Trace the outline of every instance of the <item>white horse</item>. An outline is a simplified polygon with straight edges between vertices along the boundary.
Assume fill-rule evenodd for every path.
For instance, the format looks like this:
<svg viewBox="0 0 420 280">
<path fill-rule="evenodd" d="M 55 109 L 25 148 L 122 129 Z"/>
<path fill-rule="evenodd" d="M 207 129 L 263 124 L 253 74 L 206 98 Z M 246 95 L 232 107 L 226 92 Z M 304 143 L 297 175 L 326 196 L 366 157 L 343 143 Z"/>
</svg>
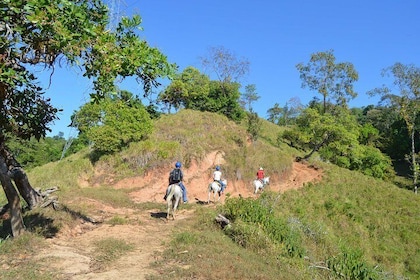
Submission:
<svg viewBox="0 0 420 280">
<path fill-rule="evenodd" d="M 253 181 L 254 190 L 254 194 L 256 194 L 257 193 L 259 189 L 263 190 L 265 186 L 265 185 L 269 185 L 269 181 L 270 177 L 268 176 L 263 178 L 263 182 L 261 182 L 261 181 L 257 179 Z"/>
<path fill-rule="evenodd" d="M 167 217 L 165 218 L 169 219 L 169 217 L 171 214 L 174 221 L 175 219 L 175 214 L 180 201 L 182 197 L 182 191 L 181 187 L 177 184 L 172 184 L 168 186 L 167 193 L 168 194 L 166 199 L 167 203 Z"/>
<path fill-rule="evenodd" d="M 208 187 L 208 199 L 207 203 L 211 202 L 210 201 L 210 196 L 212 191 L 213 193 L 213 199 L 214 203 L 216 199 L 216 193 L 218 193 L 219 197 L 218 196 L 218 201 L 220 200 L 221 194 L 220 195 L 221 189 L 221 185 L 218 183 L 214 181 L 210 183 Z M 227 181 L 226 179 L 222 180 L 222 181 L 225 186 L 225 189 L 227 186 Z"/>
</svg>

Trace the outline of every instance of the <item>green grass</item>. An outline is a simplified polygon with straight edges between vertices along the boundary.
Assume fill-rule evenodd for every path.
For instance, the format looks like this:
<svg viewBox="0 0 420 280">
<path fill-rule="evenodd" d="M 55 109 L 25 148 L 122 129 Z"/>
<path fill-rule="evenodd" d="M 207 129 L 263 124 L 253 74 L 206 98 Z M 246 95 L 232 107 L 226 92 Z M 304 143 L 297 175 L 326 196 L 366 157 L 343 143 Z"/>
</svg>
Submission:
<svg viewBox="0 0 420 280">
<path fill-rule="evenodd" d="M 153 264 L 154 268 L 161 272 L 160 277 L 151 276 L 147 279 L 242 279 L 304 279 L 305 272 L 291 267 L 287 262 L 258 253 L 239 246 L 228 237 L 218 226 L 214 224 L 213 219 L 216 213 L 211 210 L 200 208 L 196 212 L 197 219 L 193 221 L 186 221 L 181 225 L 179 230 L 175 232 L 169 248 L 163 252 L 160 259 Z"/>
<path fill-rule="evenodd" d="M 135 248 L 133 245 L 121 240 L 113 238 L 107 238 L 105 239 L 98 240 L 94 242 L 95 251 L 94 249 L 94 257 L 92 267 L 93 265 L 93 270 L 100 270 L 106 267 L 116 260 L 122 256 L 127 252 L 131 251 Z"/>
<path fill-rule="evenodd" d="M 308 248 L 312 248 L 310 252 L 313 256 L 313 261 L 324 261 L 330 257 L 343 253 L 340 247 L 344 245 L 349 248 L 363 252 L 363 257 L 370 266 L 379 266 L 386 272 L 402 275 L 414 279 L 420 275 L 419 267 L 420 263 L 419 253 L 420 243 L 420 224 L 418 220 L 420 216 L 419 206 L 420 198 L 411 192 L 396 188 L 394 185 L 333 166 L 328 166 L 325 181 L 320 184 L 307 186 L 301 190 L 288 192 L 281 196 L 276 208 L 276 212 L 283 216 L 293 217 L 301 222 L 304 228 L 309 228 L 308 232 L 325 232 L 322 243 L 329 242 L 325 244 L 311 244 L 312 233 L 306 240 Z"/>
</svg>

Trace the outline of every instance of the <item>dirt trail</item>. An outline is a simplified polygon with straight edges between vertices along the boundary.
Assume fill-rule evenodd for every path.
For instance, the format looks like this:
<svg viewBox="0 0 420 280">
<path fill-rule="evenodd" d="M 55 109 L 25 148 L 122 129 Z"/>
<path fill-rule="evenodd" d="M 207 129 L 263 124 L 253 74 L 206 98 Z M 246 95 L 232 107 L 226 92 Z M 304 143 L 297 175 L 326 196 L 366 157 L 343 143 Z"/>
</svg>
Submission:
<svg viewBox="0 0 420 280">
<path fill-rule="evenodd" d="M 162 252 L 165 247 L 165 242 L 169 241 L 170 229 L 176 228 L 180 220 L 188 218 L 194 210 L 186 210 L 181 207 L 178 212 L 177 221 L 166 221 L 166 214 L 158 210 L 136 212 L 131 209 L 117 209 L 101 205 L 97 201 L 92 201 L 92 207 L 100 207 L 102 216 L 97 219 L 104 219 L 118 215 L 125 217 L 131 221 L 127 224 L 114 226 L 106 224 L 93 225 L 89 223 L 82 223 L 75 229 L 64 230 L 58 236 L 48 240 L 49 244 L 36 258 L 46 265 L 42 269 L 48 271 L 61 271 L 64 279 L 80 280 L 91 279 L 99 279 L 103 280 L 110 279 L 145 279 L 146 275 L 159 273 L 150 269 L 149 265 L 154 259 L 156 252 Z M 190 203 L 207 201 L 207 186 L 210 180 L 213 169 L 216 164 L 223 164 L 223 153 L 213 152 L 206 157 L 201 163 L 193 163 L 189 168 L 184 170 L 189 199 Z M 163 202 L 163 196 L 167 182 L 167 178 L 161 178 L 157 176 L 158 172 L 153 172 L 140 177 L 125 179 L 116 183 L 114 188 L 136 188 L 130 195 L 133 201 L 139 203 L 149 201 Z M 98 268 L 93 257 L 94 242 L 106 238 L 113 238 L 124 241 L 133 245 L 135 249 L 105 268 Z M 321 180 L 322 172 L 301 163 L 294 163 L 291 173 L 279 182 L 271 179 L 270 190 L 281 192 L 302 187 L 304 183 Z M 229 183 L 226 192 L 235 197 L 240 195 L 244 197 L 254 196 L 251 183 L 237 182 Z M 212 207 L 211 203 L 202 207 Z M 222 196 L 222 204 L 226 196 Z"/>
</svg>

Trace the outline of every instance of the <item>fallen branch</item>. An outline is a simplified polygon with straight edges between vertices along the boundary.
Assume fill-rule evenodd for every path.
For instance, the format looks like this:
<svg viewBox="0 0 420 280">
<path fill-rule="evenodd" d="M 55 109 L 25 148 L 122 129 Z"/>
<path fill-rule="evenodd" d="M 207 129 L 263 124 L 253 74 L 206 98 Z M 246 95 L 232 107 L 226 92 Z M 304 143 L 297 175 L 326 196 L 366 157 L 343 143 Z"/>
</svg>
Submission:
<svg viewBox="0 0 420 280">
<path fill-rule="evenodd" d="M 320 269 L 331 270 L 327 267 L 318 265 L 311 265 L 308 267 L 312 268 L 316 268 Z"/>
<path fill-rule="evenodd" d="M 216 221 L 216 222 L 220 224 L 222 228 L 224 228 L 229 225 L 230 225 L 230 223 L 229 219 L 228 219 L 222 215 L 220 214 L 218 214 L 215 219 Z"/>
</svg>

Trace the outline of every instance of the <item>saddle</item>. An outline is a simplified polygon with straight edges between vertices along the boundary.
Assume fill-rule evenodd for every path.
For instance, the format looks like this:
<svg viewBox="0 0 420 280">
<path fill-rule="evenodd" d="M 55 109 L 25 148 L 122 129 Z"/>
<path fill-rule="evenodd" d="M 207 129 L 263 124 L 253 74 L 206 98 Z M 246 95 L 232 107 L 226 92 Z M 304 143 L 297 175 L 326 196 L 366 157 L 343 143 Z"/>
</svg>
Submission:
<svg viewBox="0 0 420 280">
<path fill-rule="evenodd" d="M 221 192 L 222 187 L 221 183 L 215 180 L 213 182 L 217 184 L 219 188 L 219 190 L 217 191 L 220 196 Z"/>
</svg>

